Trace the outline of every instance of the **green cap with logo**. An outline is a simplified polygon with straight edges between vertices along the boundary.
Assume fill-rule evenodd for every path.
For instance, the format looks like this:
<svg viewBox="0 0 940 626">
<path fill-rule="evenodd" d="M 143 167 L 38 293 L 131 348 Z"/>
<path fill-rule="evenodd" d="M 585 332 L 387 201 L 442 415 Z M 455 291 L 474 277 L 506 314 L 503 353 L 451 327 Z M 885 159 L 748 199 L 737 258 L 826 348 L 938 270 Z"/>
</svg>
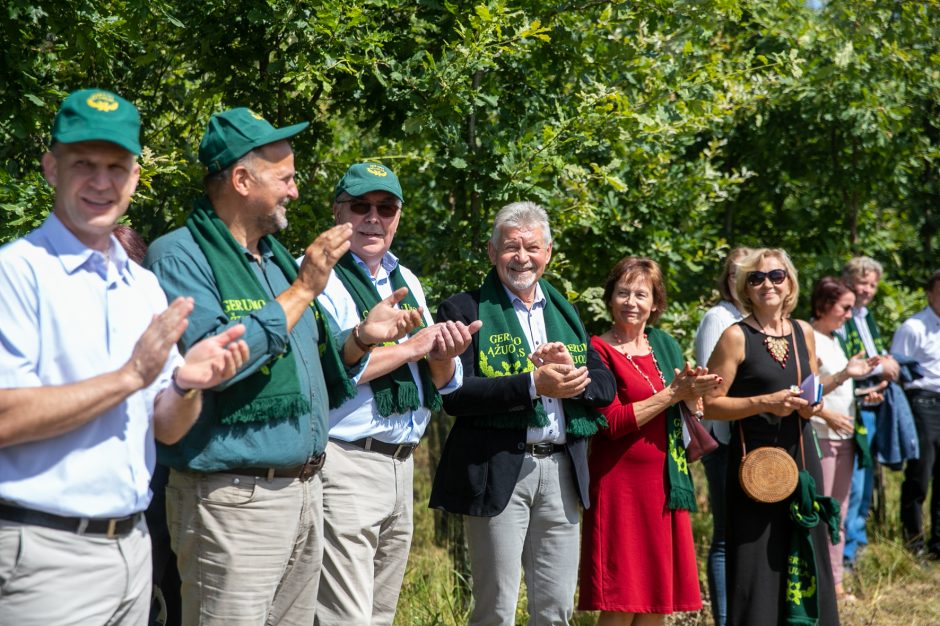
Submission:
<svg viewBox="0 0 940 626">
<path fill-rule="evenodd" d="M 245 107 L 239 107 L 213 115 L 209 122 L 199 148 L 199 160 L 207 167 L 210 174 L 221 171 L 255 148 L 271 143 L 292 137 L 306 128 L 310 122 L 304 122 L 277 129 L 261 116 Z"/>
<path fill-rule="evenodd" d="M 139 138 L 141 125 L 139 112 L 133 104 L 121 97 L 109 91 L 98 89 L 85 89 L 73 92 L 66 97 L 55 117 L 51 136 L 55 142 L 67 144 L 89 141 L 106 141 L 117 145 L 136 155 L 142 152 Z"/>
<path fill-rule="evenodd" d="M 334 191 L 334 200 L 343 192 L 353 196 L 360 196 L 373 191 L 385 191 L 392 194 L 404 203 L 402 190 L 397 176 L 386 166 L 378 163 L 366 162 L 352 165 L 346 172 L 337 185 Z"/>
</svg>

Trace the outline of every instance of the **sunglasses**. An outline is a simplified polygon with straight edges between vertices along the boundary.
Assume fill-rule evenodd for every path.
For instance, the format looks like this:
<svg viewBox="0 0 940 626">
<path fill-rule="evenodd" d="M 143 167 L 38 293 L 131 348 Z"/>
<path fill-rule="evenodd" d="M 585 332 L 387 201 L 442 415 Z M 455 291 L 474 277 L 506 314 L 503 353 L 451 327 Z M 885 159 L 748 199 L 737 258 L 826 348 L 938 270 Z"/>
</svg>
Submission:
<svg viewBox="0 0 940 626">
<path fill-rule="evenodd" d="M 752 271 L 747 273 L 746 280 L 748 285 L 754 287 L 760 286 L 764 283 L 765 279 L 769 279 L 772 284 L 778 285 L 784 282 L 788 276 L 787 270 L 783 269 L 775 269 L 768 272 L 758 271 Z"/>
<path fill-rule="evenodd" d="M 364 200 L 354 199 L 340 201 L 344 203 L 348 204 L 351 211 L 356 214 L 361 216 L 368 215 L 374 206 L 379 216 L 383 218 L 389 218 L 394 217 L 401 208 L 395 203 L 371 203 Z"/>
</svg>

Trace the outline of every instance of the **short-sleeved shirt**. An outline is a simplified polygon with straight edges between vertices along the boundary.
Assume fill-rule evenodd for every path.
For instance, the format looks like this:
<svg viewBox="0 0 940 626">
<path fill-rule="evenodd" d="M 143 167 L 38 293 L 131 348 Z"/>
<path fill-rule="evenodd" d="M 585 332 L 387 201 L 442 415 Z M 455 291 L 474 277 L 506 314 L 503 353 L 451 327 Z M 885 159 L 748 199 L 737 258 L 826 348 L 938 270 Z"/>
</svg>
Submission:
<svg viewBox="0 0 940 626">
<path fill-rule="evenodd" d="M 114 371 L 126 364 L 136 343 L 155 315 L 166 309 L 167 301 L 154 276 L 131 260 L 113 236 L 108 256 L 83 245 L 53 213 L 38 229 L 0 249 L 0 388 L 15 388 L 68 385 Z M 168 386 L 173 368 L 182 362 L 175 347 L 155 382 L 83 425 L 55 437 L 0 448 L 0 500 L 31 509 L 72 517 L 120 517 L 144 510 L 150 501 L 149 485 L 155 458 L 152 419 L 155 396 Z"/>
<path fill-rule="evenodd" d="M 284 308 L 274 299 L 291 285 L 274 260 L 272 252 L 262 239 L 260 244 L 261 260 L 257 262 L 247 249 L 243 249 L 255 276 L 269 299 L 265 305 L 236 320 L 229 319 L 223 310 L 222 299 L 207 259 L 187 228 L 182 227 L 158 239 L 150 246 L 145 263 L 157 276 L 168 298 L 191 295 L 196 303 L 180 345 L 185 349 L 206 337 L 215 335 L 237 323 L 243 323 L 246 328 L 244 338 L 250 351 L 248 360 L 235 376 L 203 394 L 202 411 L 192 429 L 175 445 L 158 445 L 158 457 L 161 463 L 177 469 L 204 472 L 216 472 L 245 467 L 292 467 L 323 451 L 326 445 L 328 402 L 318 351 L 316 322 L 311 308 L 306 310 L 289 333 Z M 294 360 L 300 391 L 310 402 L 311 412 L 292 419 L 272 414 L 267 420 L 240 424 L 223 424 L 217 414 L 217 394 L 237 384 L 289 350 Z"/>
<path fill-rule="evenodd" d="M 345 441 L 354 441 L 369 436 L 383 442 L 395 444 L 418 443 L 426 428 L 432 413 L 423 406 L 413 411 L 385 416 L 379 415 L 374 405 L 371 387 L 368 383 L 359 384 L 362 371 L 351 377 L 356 386 L 356 396 L 330 412 L 330 436 Z M 318 297 L 318 301 L 326 313 L 337 345 L 341 345 L 350 331 L 360 322 L 361 316 L 352 298 L 334 270 L 324 290 Z M 382 299 L 390 296 L 394 290 L 390 280 L 390 274 L 397 266 L 405 282 L 419 306 L 423 308 L 425 321 L 429 325 L 434 323 L 428 311 L 422 287 L 416 276 L 398 262 L 397 257 L 390 252 L 386 252 L 375 276 L 371 276 L 373 285 Z M 439 392 L 444 396 L 460 387 L 462 380 L 462 366 L 458 357 L 454 357 L 455 372 L 452 378 Z M 416 363 L 408 363 L 409 368 L 417 386 L 420 402 L 425 401 Z M 368 273 L 365 264 L 354 254 L 353 259 Z"/>
</svg>

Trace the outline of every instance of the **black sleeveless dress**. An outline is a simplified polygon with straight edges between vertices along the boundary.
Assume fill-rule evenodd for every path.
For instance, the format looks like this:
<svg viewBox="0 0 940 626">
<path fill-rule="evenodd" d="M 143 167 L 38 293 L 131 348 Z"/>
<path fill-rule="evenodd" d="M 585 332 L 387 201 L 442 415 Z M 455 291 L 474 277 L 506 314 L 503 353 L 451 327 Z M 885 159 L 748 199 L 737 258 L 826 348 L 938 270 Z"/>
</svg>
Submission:
<svg viewBox="0 0 940 626">
<path fill-rule="evenodd" d="M 729 449 L 727 484 L 726 570 L 728 595 L 728 626 L 748 626 L 784 624 L 785 612 L 786 562 L 793 523 L 789 515 L 790 498 L 775 504 L 757 503 L 744 493 L 739 483 L 738 472 L 742 456 L 741 429 L 736 421 L 731 426 L 732 436 Z M 793 335 L 788 335 L 789 355 L 785 368 L 772 358 L 764 344 L 764 334 L 742 322 L 738 323 L 745 335 L 745 357 L 728 392 L 728 397 L 747 397 L 775 392 L 798 383 L 793 346 Z M 811 424 L 795 412 L 785 417 L 768 414 L 760 414 L 740 420 L 748 450 L 765 445 L 783 447 L 796 459 L 798 468 L 803 469 L 798 429 L 802 427 L 806 468 L 814 479 L 820 494 L 823 483 L 821 468 Z M 815 545 L 820 625 L 831 626 L 840 624 L 828 548 L 829 540 L 827 526 L 821 523 L 811 531 Z M 793 326 L 799 347 L 801 374 L 805 378 L 811 371 L 804 335 L 794 320 Z"/>
</svg>

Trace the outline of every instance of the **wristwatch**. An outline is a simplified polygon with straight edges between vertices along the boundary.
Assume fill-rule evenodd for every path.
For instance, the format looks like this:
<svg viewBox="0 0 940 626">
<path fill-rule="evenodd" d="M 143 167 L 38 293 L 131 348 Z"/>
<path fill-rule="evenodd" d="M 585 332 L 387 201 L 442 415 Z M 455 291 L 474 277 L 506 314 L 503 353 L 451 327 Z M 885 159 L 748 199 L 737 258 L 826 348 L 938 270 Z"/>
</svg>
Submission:
<svg viewBox="0 0 940 626">
<path fill-rule="evenodd" d="M 179 367 L 175 367 L 171 376 L 171 384 L 175 393 L 185 400 L 189 400 L 196 396 L 201 391 L 197 388 L 185 389 L 178 384 L 176 380 L 176 375 Z"/>
</svg>

